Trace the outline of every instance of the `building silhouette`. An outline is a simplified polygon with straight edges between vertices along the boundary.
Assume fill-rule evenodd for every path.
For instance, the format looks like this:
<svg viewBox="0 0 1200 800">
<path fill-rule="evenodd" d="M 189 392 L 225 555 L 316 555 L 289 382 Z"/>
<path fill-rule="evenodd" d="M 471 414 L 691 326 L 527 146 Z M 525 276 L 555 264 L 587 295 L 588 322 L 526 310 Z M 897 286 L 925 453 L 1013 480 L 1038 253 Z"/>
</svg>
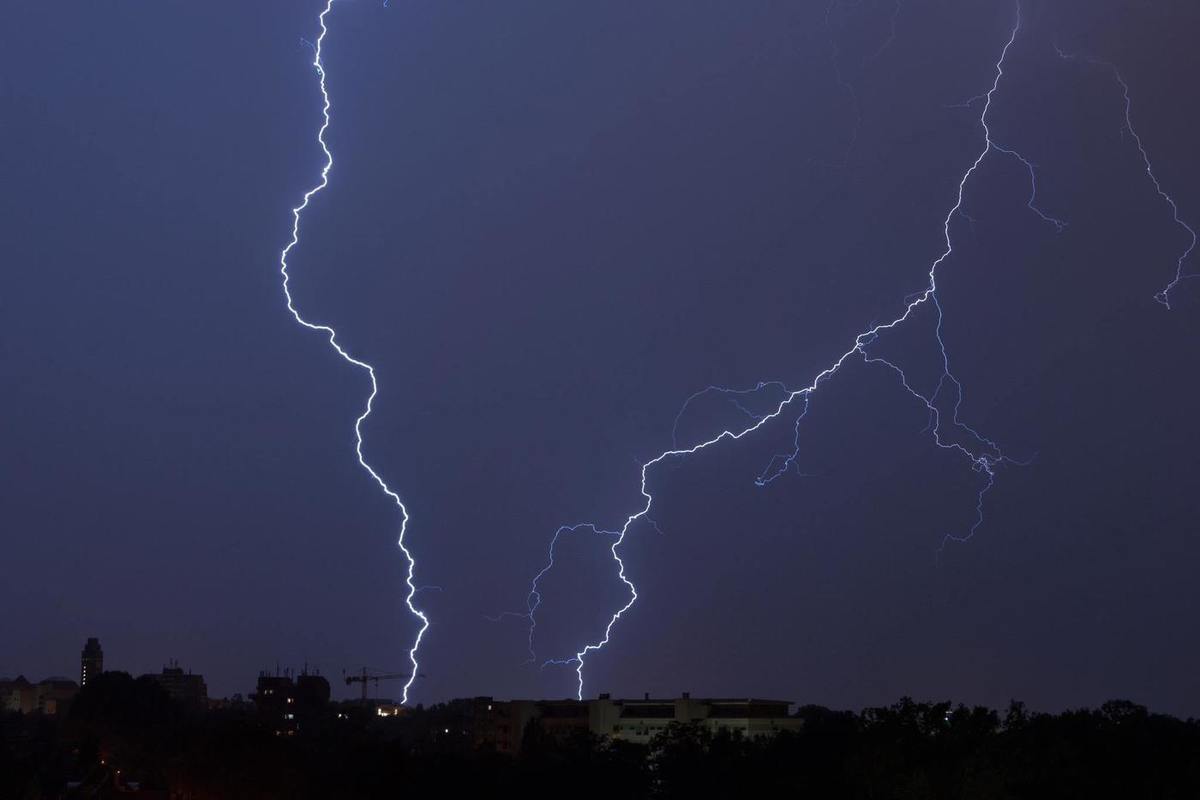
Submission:
<svg viewBox="0 0 1200 800">
<path fill-rule="evenodd" d="M 331 688 L 327 679 L 317 673 L 309 673 L 307 667 L 296 677 L 294 689 L 295 704 L 300 715 L 307 715 L 317 712 L 325 708 L 329 703 L 331 695 Z"/>
<path fill-rule="evenodd" d="M 80 687 L 71 679 L 64 677 L 50 677 L 40 682 L 37 686 L 37 709 L 41 714 L 52 715 L 64 714 L 69 708 L 71 702 L 78 693 Z"/>
<path fill-rule="evenodd" d="M 64 677 L 49 677 L 35 684 L 29 681 L 23 676 L 19 676 L 14 680 L 0 680 L 0 711 L 14 712 L 28 714 L 36 712 L 46 715 L 56 715 L 65 713 L 79 690 L 79 686 L 71 679 Z"/>
<path fill-rule="evenodd" d="M 276 735 L 293 735 L 303 723 L 317 718 L 328 713 L 331 690 L 328 680 L 318 673 L 310 672 L 306 668 L 294 677 L 289 669 L 273 675 L 265 671 L 259 673 L 255 693 L 252 697 L 260 718 L 273 725 Z"/>
<path fill-rule="evenodd" d="M 26 714 L 31 713 L 38 708 L 37 686 L 27 680 L 24 676 L 20 675 L 14 680 L 0 680 L 0 709 L 6 711 Z"/>
<path fill-rule="evenodd" d="M 103 653 L 98 638 L 89 636 L 81 653 L 81 671 L 80 686 L 85 686 L 91 678 L 97 676 L 103 672 Z"/>
<path fill-rule="evenodd" d="M 562 740 L 581 734 L 641 744 L 649 743 L 673 723 L 696 725 L 714 734 L 724 731 L 752 739 L 801 728 L 803 720 L 789 715 L 790 701 L 749 698 L 692 698 L 685 693 L 677 698 L 615 699 L 606 693 L 593 700 L 498 700 L 482 697 L 453 701 L 447 704 L 441 721 L 433 727 L 432 734 L 436 739 L 457 740 L 511 754 L 519 751 L 528 728 L 533 725 L 546 737 Z"/>
<path fill-rule="evenodd" d="M 594 734 L 637 743 L 648 743 L 672 723 L 697 724 L 714 734 L 723 731 L 740 734 L 748 739 L 775 735 L 781 731 L 798 729 L 802 724 L 800 719 L 789 716 L 789 701 L 753 698 L 712 698 L 694 699 L 684 692 L 680 698 L 654 699 L 646 695 L 641 700 L 613 699 L 604 694 L 589 703 L 588 725 Z"/>
<path fill-rule="evenodd" d="M 194 709 L 201 709 L 207 707 L 208 699 L 206 683 L 201 675 L 185 671 L 173 660 L 168 666 L 164 666 L 160 674 L 150 674 L 143 676 L 151 679 L 158 683 L 170 696 L 184 706 Z"/>
</svg>

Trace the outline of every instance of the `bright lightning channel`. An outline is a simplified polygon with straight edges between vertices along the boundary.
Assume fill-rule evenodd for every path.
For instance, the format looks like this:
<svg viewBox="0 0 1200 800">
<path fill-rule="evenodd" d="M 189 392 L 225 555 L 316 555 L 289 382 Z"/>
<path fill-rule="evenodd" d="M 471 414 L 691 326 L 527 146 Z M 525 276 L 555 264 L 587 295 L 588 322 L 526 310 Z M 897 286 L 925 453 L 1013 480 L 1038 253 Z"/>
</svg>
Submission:
<svg viewBox="0 0 1200 800">
<path fill-rule="evenodd" d="M 293 222 L 291 239 L 281 252 L 279 260 L 283 291 L 288 309 L 295 321 L 306 328 L 326 334 L 330 345 L 343 360 L 367 373 L 371 386 L 363 412 L 355 421 L 355 452 L 360 465 L 395 504 L 401 514 L 401 521 L 398 544 L 407 562 L 406 582 L 408 591 L 405 601 L 410 612 L 420 620 L 420 626 L 409 654 L 412 669 L 402 691 L 402 703 L 407 703 L 409 691 L 418 674 L 417 653 L 423 636 L 430 624 L 426 615 L 414 605 L 413 599 L 419 589 L 414 582 L 415 559 L 404 543 L 409 515 L 400 497 L 364 459 L 362 425 L 372 412 L 373 404 L 378 392 L 376 373 L 372 365 L 351 355 L 338 344 L 336 330 L 328 325 L 309 322 L 296 310 L 289 288 L 288 255 L 299 242 L 301 217 L 313 197 L 326 188 L 330 171 L 333 165 L 333 157 L 325 140 L 325 134 L 330 124 L 331 101 L 326 85 L 326 75 L 322 60 L 322 46 L 328 32 L 326 20 L 335 0 L 328 0 L 318 18 L 320 33 L 311 47 L 314 54 L 312 65 L 316 70 L 323 102 L 322 112 L 323 121 L 318 131 L 317 140 L 325 157 L 319 181 L 303 195 L 302 202 L 292 210 Z"/>
<path fill-rule="evenodd" d="M 954 217 L 962 215 L 966 185 L 988 155 L 994 151 L 1013 157 L 1029 171 L 1032 191 L 1027 205 L 1039 218 L 1061 231 L 1066 224 L 1040 210 L 1036 204 L 1037 188 L 1034 164 L 1014 150 L 998 145 L 992 138 L 988 117 L 994 95 L 1004 74 L 1004 63 L 1022 25 L 1020 0 L 1015 0 L 1015 22 L 994 66 L 995 77 L 988 91 L 963 105 L 984 101 L 978 122 L 984 133 L 984 147 L 960 178 L 955 202 L 943 221 L 945 249 L 930 265 L 926 288 L 906 298 L 903 313 L 891 321 L 873 326 L 854 337 L 853 346 L 803 388 L 788 391 L 771 412 L 761 415 L 750 414 L 755 422 L 739 430 L 726 429 L 715 436 L 687 448 L 676 445 L 641 465 L 640 495 L 645 499 L 641 509 L 627 516 L 619 531 L 602 531 L 598 526 L 587 524 L 559 528 L 551 542 L 549 563 L 535 577 L 529 594 L 528 613 L 516 615 L 529 619 L 531 655 L 536 611 L 542 600 L 537 583 L 554 566 L 553 551 L 561 533 L 582 528 L 615 535 L 610 551 L 618 569 L 618 578 L 629 590 L 629 600 L 611 616 L 601 639 L 587 644 L 572 657 L 546 660 L 543 665 L 574 665 L 577 676 L 577 697 L 582 700 L 584 689 L 583 671 L 588 654 L 603 649 L 610 640 L 614 626 L 638 599 L 637 589 L 626 573 L 626 566 L 618 551 L 631 527 L 640 521 L 653 522 L 648 515 L 654 500 L 647 486 L 649 469 L 667 459 L 687 456 L 722 442 L 740 440 L 782 415 L 796 400 L 804 401 L 796 419 L 796 449 L 789 453 L 776 456 L 755 482 L 764 487 L 788 470 L 794 464 L 799 451 L 798 430 L 816 390 L 849 360 L 858 355 L 866 364 L 878 364 L 895 372 L 903 388 L 927 408 L 930 422 L 928 428 L 937 447 L 962 454 L 973 471 L 983 475 L 983 484 L 978 493 L 975 520 L 964 535 L 947 534 L 941 542 L 964 541 L 972 537 L 982 523 L 984 498 L 993 486 L 999 465 L 1021 463 L 1004 455 L 997 444 L 961 421 L 958 416 L 964 397 L 963 386 L 951 371 L 950 360 L 942 335 L 942 307 L 938 297 L 936 275 L 939 266 L 954 252 L 950 228 Z M 935 310 L 937 323 L 935 335 L 944 370 L 935 391 L 928 396 L 913 388 L 900 365 L 868 353 L 868 348 L 880 335 L 906 322 L 919 308 L 929 305 Z M 943 437 L 939 396 L 946 391 L 954 391 L 950 420 L 955 429 L 969 437 L 966 442 Z M 730 390 L 711 387 L 689 398 L 688 403 L 704 392 L 719 391 L 736 397 L 756 390 Z M 759 383 L 757 390 L 780 384 Z"/>
</svg>

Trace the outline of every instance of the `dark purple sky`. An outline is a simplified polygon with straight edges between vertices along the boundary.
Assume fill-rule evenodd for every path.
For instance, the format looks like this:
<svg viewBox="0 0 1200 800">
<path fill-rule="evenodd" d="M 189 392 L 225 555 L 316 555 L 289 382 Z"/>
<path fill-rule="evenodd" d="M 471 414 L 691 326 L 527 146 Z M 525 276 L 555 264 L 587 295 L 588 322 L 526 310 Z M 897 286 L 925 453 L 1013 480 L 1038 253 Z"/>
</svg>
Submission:
<svg viewBox="0 0 1200 800">
<path fill-rule="evenodd" d="M 308 318 L 337 325 L 345 346 L 377 367 L 381 395 L 366 428 L 368 457 L 408 504 L 418 583 L 440 586 L 417 597 L 431 618 L 414 702 L 471 694 L 565 696 L 574 692 L 573 670 L 528 665 L 523 620 L 487 616 L 520 609 L 557 526 L 585 521 L 614 528 L 639 508 L 639 464 L 671 446 L 672 423 L 686 397 L 707 385 L 806 384 L 850 346 L 857 331 L 899 315 L 905 295 L 922 289 L 961 176 L 983 146 L 978 107 L 951 107 L 987 90 L 1013 18 L 1012 1 L 903 0 L 890 46 L 891 1 L 842 2 L 825 22 L 825 2 L 336 2 L 324 53 L 333 105 L 331 186 L 311 204 L 292 263 L 294 297 Z M 760 489 L 752 479 L 791 441 L 794 415 L 651 473 L 658 527 L 634 526 L 621 553 L 642 596 L 587 668 L 586 692 L 752 694 L 852 707 L 912 696 L 1055 709 L 1123 696 L 1177 714 L 1200 714 L 1197 447 L 1200 436 L 1200 280 L 1179 285 L 1170 312 L 1153 301 L 1189 240 L 1151 184 L 1124 121 L 1120 88 L 1105 68 L 1058 59 L 1053 45 L 1119 63 L 1132 91 L 1134 124 L 1185 221 L 1200 221 L 1200 119 L 1189 84 L 1200 72 L 1200 11 L 1192 1 L 1027 2 L 989 117 L 995 139 L 1037 164 L 1040 208 L 1070 223 L 1061 235 L 1026 208 L 1029 175 L 1016 160 L 992 153 L 971 178 L 939 278 L 946 346 L 966 390 L 961 417 L 1030 465 L 1001 467 L 975 538 L 937 552 L 944 536 L 970 527 L 980 476 L 923 432 L 927 414 L 886 369 L 852 361 L 816 394 L 800 432 L 799 471 Z M 108 667 L 149 672 L 171 657 L 206 676 L 213 695 L 252 691 L 256 671 L 279 665 L 402 670 L 416 626 L 405 610 L 396 511 L 353 460 L 353 428 L 368 382 L 286 314 L 276 268 L 294 204 L 318 176 L 319 93 L 310 60 L 320 2 L 51 4 L 19 0 L 0 29 L 0 230 L 4 283 L 0 296 L 0 530 L 0 674 L 75 674 L 85 636 L 101 637 Z M 561 539 L 557 567 L 543 579 L 537 645 L 541 657 L 570 655 L 626 600 L 602 536 Z M 937 356 L 931 316 L 917 315 L 878 350 L 926 381 Z M 729 403 L 699 402 L 679 422 L 683 442 L 745 421 Z"/>
</svg>

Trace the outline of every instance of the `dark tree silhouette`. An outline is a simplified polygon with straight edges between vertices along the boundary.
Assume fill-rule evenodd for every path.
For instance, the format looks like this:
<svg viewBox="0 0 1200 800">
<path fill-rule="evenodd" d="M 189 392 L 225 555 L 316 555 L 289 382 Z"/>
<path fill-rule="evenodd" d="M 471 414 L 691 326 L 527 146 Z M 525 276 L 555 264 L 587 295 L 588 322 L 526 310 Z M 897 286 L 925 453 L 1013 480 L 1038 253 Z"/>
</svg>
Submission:
<svg viewBox="0 0 1200 800">
<path fill-rule="evenodd" d="M 393 798 L 401 795 L 604 798 L 795 797 L 1014 800 L 1021 798 L 1161 798 L 1171 800 L 1200 797 L 1200 723 L 1157 714 L 1128 701 L 1111 701 L 1098 709 L 1036 714 L 1015 701 L 1002 715 L 988 708 L 905 700 L 857 713 L 804 705 L 796 713 L 800 730 L 754 740 L 699 724 L 670 725 L 647 746 L 608 740 L 571 727 L 528 725 L 518 756 L 501 755 L 472 736 L 465 703 L 440 704 L 384 720 L 353 704 L 315 717 L 311 723 L 284 735 L 244 703 L 204 714 L 185 714 L 155 683 L 108 672 L 81 690 L 68 719 L 14 714 L 0 716 L 0 798 L 65 796 L 67 781 L 79 781 L 96 797 L 112 796 L 130 780 L 186 800 L 213 798 Z"/>
</svg>

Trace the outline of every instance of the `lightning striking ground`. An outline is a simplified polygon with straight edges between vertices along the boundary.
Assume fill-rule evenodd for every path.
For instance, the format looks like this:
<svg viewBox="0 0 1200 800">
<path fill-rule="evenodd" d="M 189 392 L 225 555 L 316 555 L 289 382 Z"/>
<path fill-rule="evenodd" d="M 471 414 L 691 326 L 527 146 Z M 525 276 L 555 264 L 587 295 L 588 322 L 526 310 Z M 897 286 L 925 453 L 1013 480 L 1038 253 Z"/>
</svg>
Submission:
<svg viewBox="0 0 1200 800">
<path fill-rule="evenodd" d="M 405 543 L 409 514 L 401 498 L 366 461 L 363 455 L 362 424 L 372 414 L 373 404 L 378 392 L 378 385 L 374 366 L 352 356 L 338 343 L 336 330 L 329 325 L 310 322 L 302 317 L 295 307 L 289 288 L 288 255 L 299 242 L 301 218 L 312 198 L 326 188 L 329 182 L 328 176 L 333 164 L 333 157 L 324 138 L 331 121 L 331 101 L 326 85 L 326 75 L 322 60 L 322 47 L 328 31 L 326 21 L 335 0 L 328 0 L 318 19 L 321 33 L 311 45 L 314 53 L 312 64 L 317 73 L 323 102 L 322 109 L 323 121 L 318 131 L 317 140 L 325 158 L 318 182 L 303 195 L 302 202 L 292 210 L 293 222 L 291 239 L 280 253 L 279 263 L 287 309 L 298 324 L 306 328 L 326 334 L 330 345 L 343 360 L 367 373 L 371 386 L 363 412 L 355 421 L 355 452 L 360 465 L 394 503 L 400 512 L 401 520 L 398 544 L 408 564 L 406 580 L 408 591 L 405 601 L 409 610 L 421 623 L 408 655 L 413 669 L 402 691 L 402 702 L 407 704 L 409 691 L 418 674 L 417 654 L 424 634 L 430 625 L 427 616 L 415 606 L 413 600 L 419 590 L 431 587 L 419 587 L 414 583 L 415 559 Z"/>
<path fill-rule="evenodd" d="M 944 251 L 930 264 L 926 288 L 905 298 L 903 313 L 889 322 L 874 325 L 856 336 L 851 347 L 815 377 L 806 387 L 788 391 L 771 412 L 760 415 L 749 413 L 754 421 L 743 429 L 724 429 L 718 434 L 686 448 L 673 442 L 673 447 L 641 465 L 640 493 L 644 501 L 640 509 L 626 517 L 610 548 L 619 579 L 629 590 L 629 600 L 612 614 L 601 638 L 586 644 L 570 658 L 549 659 L 542 664 L 574 665 L 577 677 L 577 697 L 582 700 L 584 689 L 583 671 L 588 654 L 603 649 L 610 641 L 614 626 L 638 600 L 637 588 L 628 576 L 619 549 L 633 526 L 641 520 L 651 521 L 649 515 L 654 498 L 648 487 L 649 471 L 664 460 L 688 456 L 722 442 L 743 439 L 784 414 L 797 401 L 803 401 L 795 423 L 794 451 L 776 456 L 755 482 L 765 487 L 786 472 L 795 462 L 799 452 L 799 430 L 814 393 L 852 358 L 859 357 L 867 364 L 880 365 L 895 372 L 903 388 L 928 409 L 929 417 L 928 429 L 937 447 L 961 454 L 971 469 L 984 477 L 977 496 L 975 521 L 964 534 L 945 534 L 942 547 L 949 541 L 964 541 L 972 537 L 983 522 L 984 498 L 993 487 L 999 466 L 1022 463 L 1005 456 L 997 444 L 959 419 L 964 396 L 963 386 L 952 372 L 948 351 L 942 333 L 943 309 L 937 294 L 937 270 L 954 253 L 951 225 L 956 216 L 962 216 L 966 186 L 990 152 L 997 152 L 1013 157 L 1029 171 L 1032 191 L 1027 206 L 1044 221 L 1061 231 L 1066 224 L 1040 210 L 1036 203 L 1037 193 L 1036 172 L 1032 163 L 1015 151 L 995 143 L 987 120 L 993 98 L 1004 75 L 1004 63 L 1022 25 L 1020 0 L 1015 0 L 1015 22 L 994 66 L 995 77 L 988 91 L 964 105 L 971 106 L 978 100 L 984 101 L 978 121 L 985 137 L 982 149 L 960 178 L 954 203 L 943 220 Z M 902 367 L 893 362 L 869 353 L 870 346 L 883 334 L 909 320 L 922 308 L 932 308 L 936 316 L 935 335 L 943 372 L 933 392 L 925 394 L 913 387 Z M 535 576 L 529 596 L 528 614 L 519 614 L 530 622 L 530 651 L 532 655 L 536 611 L 542 600 L 537 584 L 554 565 L 553 550 L 562 531 L 586 527 L 598 532 L 599 526 L 588 524 L 559 529 L 551 541 L 549 563 Z M 775 384 L 762 383 L 754 390 L 727 390 L 712 386 L 690 397 L 685 406 L 704 392 L 721 392 L 737 397 Z M 943 427 L 943 402 L 949 402 L 949 430 Z"/>
<path fill-rule="evenodd" d="M 595 534 L 619 537 L 621 532 L 600 530 L 594 525 L 587 522 L 574 525 L 565 525 L 557 529 L 549 545 L 547 563 L 532 579 L 530 591 L 526 598 L 527 612 L 503 612 L 497 615 L 484 617 L 491 621 L 498 621 L 506 617 L 517 617 L 528 621 L 528 649 L 529 657 L 524 664 L 536 663 L 537 657 L 534 644 L 536 625 L 536 611 L 543 599 L 538 585 L 543 576 L 555 566 L 554 551 L 559 538 L 565 533 L 569 534 L 585 529 Z M 543 667 L 550 664 L 564 664 L 573 663 L 573 659 L 550 659 L 543 663 Z M 651 519 L 650 523 L 657 527 Z"/>
</svg>

